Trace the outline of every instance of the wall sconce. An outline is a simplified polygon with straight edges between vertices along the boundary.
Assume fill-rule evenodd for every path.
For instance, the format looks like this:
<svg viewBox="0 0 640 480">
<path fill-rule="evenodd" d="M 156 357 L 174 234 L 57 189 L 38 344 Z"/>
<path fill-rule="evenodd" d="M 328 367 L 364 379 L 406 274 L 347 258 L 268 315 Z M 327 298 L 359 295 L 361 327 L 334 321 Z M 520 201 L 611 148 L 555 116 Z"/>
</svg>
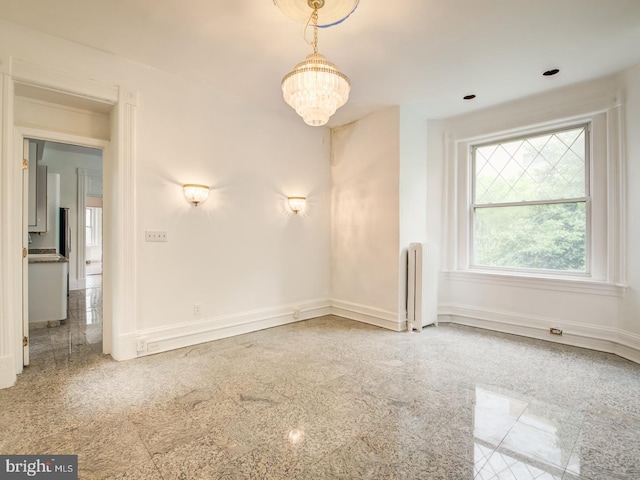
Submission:
<svg viewBox="0 0 640 480">
<path fill-rule="evenodd" d="M 293 212 L 297 214 L 299 211 L 303 210 L 306 204 L 306 197 L 288 197 L 288 202 L 289 206 Z"/>
<path fill-rule="evenodd" d="M 209 186 L 197 184 L 183 184 L 184 195 L 187 201 L 194 204 L 195 207 L 206 201 L 209 195 Z"/>
</svg>

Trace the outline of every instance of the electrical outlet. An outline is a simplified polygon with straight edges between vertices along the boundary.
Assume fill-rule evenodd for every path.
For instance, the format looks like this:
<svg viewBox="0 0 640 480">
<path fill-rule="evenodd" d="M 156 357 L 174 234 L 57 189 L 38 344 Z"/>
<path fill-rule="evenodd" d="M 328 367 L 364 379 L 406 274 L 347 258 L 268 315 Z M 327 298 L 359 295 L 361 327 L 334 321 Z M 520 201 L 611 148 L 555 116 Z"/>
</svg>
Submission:
<svg viewBox="0 0 640 480">
<path fill-rule="evenodd" d="M 300 315 L 300 311 L 299 308 L 295 308 L 293 312 L 293 317 L 294 319 L 298 319 Z"/>
<path fill-rule="evenodd" d="M 145 233 L 145 241 L 148 242 L 166 242 L 168 241 L 167 236 L 167 232 L 165 231 L 154 231 L 146 230 Z"/>
<path fill-rule="evenodd" d="M 563 332 L 562 329 L 557 328 L 555 327 L 551 327 L 550 330 L 550 334 L 557 335 L 561 336 Z"/>
<path fill-rule="evenodd" d="M 198 316 L 201 315 L 201 305 L 199 304 L 195 304 L 193 307 L 193 311 L 194 315 Z"/>
</svg>

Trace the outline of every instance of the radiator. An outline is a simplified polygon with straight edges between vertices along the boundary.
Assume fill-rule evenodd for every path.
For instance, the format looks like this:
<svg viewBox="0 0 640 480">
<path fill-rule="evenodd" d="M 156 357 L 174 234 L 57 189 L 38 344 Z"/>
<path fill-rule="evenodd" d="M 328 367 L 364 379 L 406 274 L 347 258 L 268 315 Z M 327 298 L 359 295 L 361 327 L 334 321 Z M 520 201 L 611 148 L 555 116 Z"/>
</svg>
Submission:
<svg viewBox="0 0 640 480">
<path fill-rule="evenodd" d="M 437 279 L 433 276 L 434 270 L 429 259 L 427 251 L 426 244 L 420 243 L 410 243 L 408 251 L 407 308 L 407 330 L 421 332 L 423 327 L 433 324 L 437 324 Z"/>
</svg>

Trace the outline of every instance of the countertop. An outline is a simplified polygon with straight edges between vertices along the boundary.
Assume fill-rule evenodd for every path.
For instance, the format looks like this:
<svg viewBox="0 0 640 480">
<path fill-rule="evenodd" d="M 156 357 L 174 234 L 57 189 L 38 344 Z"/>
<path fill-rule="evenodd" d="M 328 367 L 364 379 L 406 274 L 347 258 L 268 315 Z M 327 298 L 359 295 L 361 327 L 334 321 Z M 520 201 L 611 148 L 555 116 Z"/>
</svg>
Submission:
<svg viewBox="0 0 640 480">
<path fill-rule="evenodd" d="M 66 258 L 55 251 L 55 249 L 30 249 L 28 253 L 28 264 L 37 263 L 64 263 L 70 261 Z"/>
</svg>

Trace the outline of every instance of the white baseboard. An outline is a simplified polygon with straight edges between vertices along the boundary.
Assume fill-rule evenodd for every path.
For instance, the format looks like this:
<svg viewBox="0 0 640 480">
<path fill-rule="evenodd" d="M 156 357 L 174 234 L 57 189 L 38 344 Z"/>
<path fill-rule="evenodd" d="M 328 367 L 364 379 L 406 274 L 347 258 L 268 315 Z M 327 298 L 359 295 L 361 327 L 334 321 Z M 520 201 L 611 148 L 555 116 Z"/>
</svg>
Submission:
<svg viewBox="0 0 640 480">
<path fill-rule="evenodd" d="M 396 331 L 406 330 L 406 320 L 400 320 L 396 313 L 343 301 L 332 301 L 328 299 L 300 302 L 295 304 L 222 316 L 205 318 L 197 322 L 183 322 L 172 326 L 153 328 L 120 335 L 112 349 L 112 357 L 116 360 L 120 361 L 162 352 L 247 333 L 331 314 Z M 142 349 L 138 350 L 140 340 L 143 344 Z M 298 310 L 299 314 L 294 318 L 294 310 Z"/>
<path fill-rule="evenodd" d="M 577 323 L 556 318 L 535 317 L 511 312 L 496 311 L 474 307 L 459 305 L 440 306 L 438 313 L 440 322 L 449 322 L 550 341 L 580 347 L 612 353 L 640 364 L 640 336 L 632 333 L 609 327 L 603 327 Z M 551 326 L 562 330 L 561 336 L 548 333 Z"/>
<path fill-rule="evenodd" d="M 14 357 L 12 356 L 2 356 L 0 359 L 0 389 L 8 388 L 14 385 L 16 381 L 16 377 Z"/>
<path fill-rule="evenodd" d="M 223 316 L 205 318 L 197 322 L 185 322 L 171 326 L 148 329 L 119 336 L 112 352 L 113 358 L 120 361 L 256 331 L 331 314 L 395 331 L 406 331 L 405 312 L 397 313 L 340 300 L 323 299 Z M 640 335 L 612 328 L 581 324 L 556 318 L 535 317 L 511 312 L 497 311 L 461 305 L 440 306 L 438 313 L 439 321 L 455 323 L 576 346 L 615 354 L 640 364 Z M 16 375 L 11 376 L 12 369 L 7 370 L 6 377 L 0 364 L 0 381 L 12 385 Z M 562 336 L 550 335 L 549 327 L 555 327 L 563 330 Z M 144 347 L 141 351 L 137 350 L 139 340 L 143 341 Z M 293 314 L 295 309 L 300 310 L 296 319 Z"/>
<path fill-rule="evenodd" d="M 625 331 L 619 329 L 618 334 L 618 340 L 613 353 L 639 364 L 640 364 L 640 335 Z"/>
<path fill-rule="evenodd" d="M 123 334 L 118 336 L 116 341 L 112 343 L 111 356 L 115 361 L 122 361 L 132 359 L 138 357 L 137 344 L 138 333 L 134 331 L 133 333 Z"/>
<path fill-rule="evenodd" d="M 216 317 L 209 317 L 197 322 L 185 322 L 167 327 L 153 328 L 119 336 L 118 341 L 118 347 L 113 349 L 115 353 L 114 358 L 118 360 L 123 360 L 171 350 L 278 326 L 305 320 L 325 315 L 331 314 L 330 299 L 300 302 L 295 304 Z M 143 348 L 138 352 L 138 341 L 143 341 Z M 294 310 L 298 310 L 298 314 L 294 315 Z"/>
<path fill-rule="evenodd" d="M 395 331 L 402 331 L 406 330 L 406 313 L 402 312 L 401 314 L 376 308 L 344 301 L 340 300 L 332 300 L 331 305 L 331 313 L 338 316 L 384 328 Z"/>
</svg>

